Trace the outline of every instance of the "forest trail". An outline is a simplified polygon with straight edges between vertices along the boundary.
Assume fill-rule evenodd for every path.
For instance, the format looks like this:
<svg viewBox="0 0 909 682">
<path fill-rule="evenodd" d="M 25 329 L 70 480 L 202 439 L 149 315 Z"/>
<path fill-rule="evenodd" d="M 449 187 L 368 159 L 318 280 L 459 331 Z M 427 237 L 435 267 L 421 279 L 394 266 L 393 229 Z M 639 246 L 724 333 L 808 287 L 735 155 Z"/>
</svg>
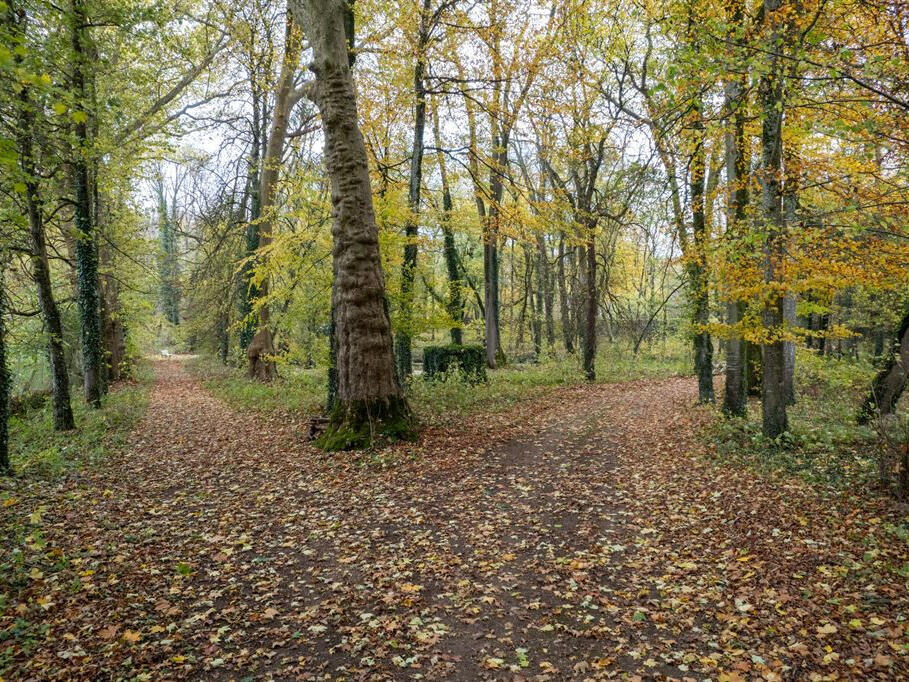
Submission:
<svg viewBox="0 0 909 682">
<path fill-rule="evenodd" d="M 825 498 L 797 483 L 771 483 L 746 472 L 716 467 L 693 452 L 696 386 L 689 378 L 565 388 L 503 413 L 479 416 L 425 433 L 422 441 L 393 449 L 391 466 L 381 467 L 368 455 L 323 455 L 304 441 L 302 421 L 237 413 L 206 392 L 178 358 L 154 361 L 157 377 L 147 413 L 123 454 L 58 486 L 47 486 L 1 513 L 27 521 L 38 509 L 48 565 L 35 570 L 18 596 L 23 623 L 48 625 L 29 651 L 13 651 L 13 678 L 104 679 L 148 675 L 143 679 L 604 679 L 626 672 L 648 677 L 804 679 L 812 675 L 888 679 L 908 673 L 905 578 L 874 569 L 875 561 L 900 566 L 909 559 L 905 545 L 881 543 L 891 513 L 882 501 Z"/>
</svg>

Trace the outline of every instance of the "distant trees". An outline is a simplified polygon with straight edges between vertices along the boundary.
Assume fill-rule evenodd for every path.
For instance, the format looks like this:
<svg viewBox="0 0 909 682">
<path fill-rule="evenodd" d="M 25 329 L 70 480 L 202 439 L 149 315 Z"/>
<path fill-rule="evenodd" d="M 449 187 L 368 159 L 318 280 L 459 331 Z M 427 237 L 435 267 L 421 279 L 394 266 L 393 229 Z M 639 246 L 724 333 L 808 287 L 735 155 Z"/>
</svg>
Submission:
<svg viewBox="0 0 909 682">
<path fill-rule="evenodd" d="M 276 378 L 278 362 L 309 368 L 329 366 L 332 424 L 324 443 L 341 448 L 411 433 L 412 422 L 400 383 L 419 365 L 419 350 L 442 334 L 456 343 L 482 341 L 489 367 L 569 355 L 590 381 L 597 377 L 598 346 L 624 341 L 634 356 L 646 345 L 684 335 L 701 402 L 714 401 L 715 371 L 726 369 L 723 409 L 728 415 L 745 415 L 748 395 L 761 394 L 765 435 L 775 439 L 787 430 L 787 406 L 795 397 L 795 343 L 854 353 L 853 332 L 874 336 L 881 355 L 895 320 L 882 299 L 905 290 L 906 142 L 900 128 L 907 109 L 904 71 L 892 65 L 905 46 L 893 5 L 731 0 L 721 8 L 699 0 L 665 0 L 634 7 L 571 0 L 552 9 L 524 0 L 472 5 L 454 0 L 293 0 L 288 8 L 265 1 L 205 4 L 209 16 L 195 23 L 168 6 L 69 0 L 60 8 L 31 0 L 15 0 L 3 8 L 3 42 L 16 46 L 4 60 L 0 102 L 3 238 L 8 246 L 14 367 L 22 338 L 39 339 L 59 429 L 73 427 L 68 384 L 81 378 L 87 401 L 96 406 L 152 315 L 167 341 L 214 351 L 262 381 Z M 872 412 L 893 402 L 880 392 L 899 378 L 890 365 L 877 384 Z M 154 183 L 178 178 L 166 197 Z M 299 66 L 312 59 L 314 80 Z"/>
<path fill-rule="evenodd" d="M 75 426 L 70 393 L 71 382 L 81 376 L 86 402 L 97 408 L 109 382 L 119 379 L 128 361 L 126 324 L 145 305 L 136 300 L 135 291 L 157 291 L 156 282 L 142 280 L 154 269 L 153 249 L 140 232 L 131 200 L 139 150 L 153 132 L 161 130 L 176 103 L 200 72 L 196 64 L 185 74 L 172 49 L 158 44 L 154 62 L 134 59 L 155 36 L 137 27 L 151 20 L 166 32 L 175 29 L 179 20 L 168 12 L 123 2 L 115 7 L 86 0 L 70 0 L 59 7 L 29 0 L 16 0 L 0 6 L 0 94 L 0 208 L 7 287 L 4 294 L 6 334 L 5 351 L 13 367 L 25 365 L 50 388 L 54 428 L 67 431 Z M 17 369 L 17 376 L 4 375 L 6 393 L 31 389 Z M 45 348 L 47 360 L 36 362 L 26 354 L 30 348 Z M 184 47 L 189 54 L 206 42 Z M 213 52 L 199 63 L 210 66 Z M 128 310 L 120 297 L 127 289 Z"/>
</svg>

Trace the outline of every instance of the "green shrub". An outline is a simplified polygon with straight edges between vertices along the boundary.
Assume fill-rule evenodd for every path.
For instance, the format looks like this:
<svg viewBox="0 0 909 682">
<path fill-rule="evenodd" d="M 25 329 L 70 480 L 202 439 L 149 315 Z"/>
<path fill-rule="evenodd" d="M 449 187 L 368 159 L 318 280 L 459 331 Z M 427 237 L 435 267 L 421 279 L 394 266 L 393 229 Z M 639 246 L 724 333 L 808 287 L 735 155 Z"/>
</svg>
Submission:
<svg viewBox="0 0 909 682">
<path fill-rule="evenodd" d="M 424 348 L 423 363 L 423 375 L 425 379 L 438 380 L 444 380 L 448 375 L 450 371 L 457 369 L 463 377 L 469 381 L 482 382 L 487 381 L 485 351 L 481 345 L 466 345 L 450 344 L 445 346 L 429 346 Z"/>
</svg>

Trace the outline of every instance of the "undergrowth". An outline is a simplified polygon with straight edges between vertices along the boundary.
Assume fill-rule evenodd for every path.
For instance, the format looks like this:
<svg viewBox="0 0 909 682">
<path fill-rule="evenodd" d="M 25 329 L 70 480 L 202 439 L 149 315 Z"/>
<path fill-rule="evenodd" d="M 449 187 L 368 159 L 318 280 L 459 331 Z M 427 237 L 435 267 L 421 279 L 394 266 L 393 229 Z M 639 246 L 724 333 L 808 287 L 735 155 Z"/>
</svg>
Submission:
<svg viewBox="0 0 909 682">
<path fill-rule="evenodd" d="M 789 408 L 789 431 L 775 441 L 765 438 L 761 432 L 761 411 L 759 399 L 751 399 L 746 418 L 726 418 L 718 416 L 708 422 L 705 433 L 712 455 L 718 460 L 747 467 L 762 474 L 796 476 L 811 483 L 839 490 L 868 486 L 876 484 L 878 445 L 873 428 L 857 425 L 856 418 L 858 408 L 867 393 L 875 370 L 871 362 L 817 356 L 813 352 L 800 350 L 797 357 L 796 370 L 796 403 Z"/>
<path fill-rule="evenodd" d="M 129 434 L 144 414 L 148 400 L 148 390 L 152 380 L 151 372 L 146 368 L 140 368 L 134 381 L 117 385 L 102 401 L 101 409 L 92 409 L 82 400 L 77 386 L 73 392 L 72 403 L 76 425 L 75 431 L 57 432 L 53 429 L 52 406 L 48 400 L 44 406 L 10 418 L 10 436 L 11 462 L 16 476 L 52 480 L 78 467 L 98 462 L 115 449 L 124 445 Z"/>
<path fill-rule="evenodd" d="M 443 381 L 426 381 L 418 374 L 407 380 L 407 395 L 410 406 L 421 423 L 429 425 L 479 412 L 502 411 L 522 401 L 541 397 L 554 388 L 584 383 L 578 357 L 546 358 L 538 363 L 512 363 L 488 373 L 488 381 L 479 383 L 465 379 L 455 371 Z M 202 381 L 204 387 L 235 409 L 268 413 L 277 412 L 315 415 L 324 409 L 326 385 L 324 368 L 308 369 L 285 365 L 280 367 L 278 380 L 267 384 L 248 379 L 242 369 L 223 365 L 214 359 L 200 356 L 189 361 L 189 367 Z M 597 381 L 607 383 L 690 373 L 691 357 L 687 344 L 671 341 L 645 348 L 635 357 L 626 345 L 604 344 L 597 357 Z"/>
</svg>

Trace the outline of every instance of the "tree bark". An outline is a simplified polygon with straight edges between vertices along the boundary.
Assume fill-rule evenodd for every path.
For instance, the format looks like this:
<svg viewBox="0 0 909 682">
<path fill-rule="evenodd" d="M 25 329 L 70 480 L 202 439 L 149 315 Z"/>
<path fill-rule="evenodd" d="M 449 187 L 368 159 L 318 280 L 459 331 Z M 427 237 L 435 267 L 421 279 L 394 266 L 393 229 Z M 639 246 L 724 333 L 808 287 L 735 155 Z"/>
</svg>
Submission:
<svg viewBox="0 0 909 682">
<path fill-rule="evenodd" d="M 0 260 L 0 475 L 13 475 L 10 459 L 9 438 L 9 426 L 11 387 L 11 375 L 7 365 L 6 308 L 6 297 L 4 283 L 4 272 L 6 264 Z"/>
<path fill-rule="evenodd" d="M 418 253 L 419 219 L 421 194 L 425 125 L 426 121 L 425 52 L 429 37 L 430 0 L 423 0 L 417 39 L 417 55 L 414 67 L 413 88 L 415 103 L 415 112 L 408 194 L 408 214 L 405 226 L 405 242 L 401 278 L 401 324 L 395 342 L 396 359 L 399 376 L 403 379 L 410 376 L 412 372 L 413 295 Z"/>
<path fill-rule="evenodd" d="M 413 437 L 412 418 L 395 370 L 392 336 L 378 242 L 378 231 L 373 208 L 366 148 L 359 128 L 355 91 L 351 74 L 345 25 L 349 8 L 343 0 L 291 0 L 289 5 L 298 24 L 304 28 L 313 50 L 311 69 L 315 75 L 312 97 L 320 110 L 325 140 L 325 159 L 331 182 L 334 286 L 333 295 L 337 357 L 337 395 L 327 431 L 320 437 L 320 444 L 329 449 L 347 449 L 367 446 L 382 438 L 396 439 Z"/>
<path fill-rule="evenodd" d="M 257 226 L 257 243 L 259 251 L 271 243 L 275 220 L 277 183 L 279 179 L 290 113 L 298 98 L 294 96 L 293 85 L 302 47 L 302 38 L 299 30 L 294 24 L 292 15 L 288 13 L 286 23 L 285 44 L 266 149 L 262 162 L 258 195 L 261 211 Z M 274 359 L 275 351 L 270 324 L 270 312 L 267 300 L 269 289 L 269 279 L 267 275 L 259 283 L 258 296 L 261 300 L 258 311 L 258 324 L 256 332 L 247 348 L 248 376 L 264 382 L 270 381 L 278 375 Z"/>
<path fill-rule="evenodd" d="M 545 247 L 541 243 L 542 235 L 537 235 L 537 247 L 534 261 L 534 270 L 536 295 L 534 301 L 534 340 L 535 354 L 538 361 L 542 353 L 543 339 L 544 312 L 546 295 L 545 293 L 547 276 L 546 268 Z"/>
<path fill-rule="evenodd" d="M 26 85 L 20 89 L 17 134 L 17 143 L 20 168 L 26 190 L 25 194 L 28 216 L 32 274 L 37 290 L 40 308 L 47 335 L 48 355 L 51 379 L 54 430 L 72 430 L 75 426 L 71 404 L 70 385 L 63 342 L 63 331 L 60 313 L 53 292 L 46 242 L 43 208 L 38 179 L 33 143 L 36 125 L 35 104 L 32 100 L 30 87 Z M 17 32 L 24 34 L 24 12 L 12 19 L 18 23 Z"/>
<path fill-rule="evenodd" d="M 453 210 L 453 204 L 439 129 L 439 116 L 436 108 L 433 122 L 435 143 L 437 150 L 437 158 L 442 186 L 442 215 L 440 221 L 444 241 L 443 252 L 448 279 L 448 297 L 446 307 L 448 314 L 455 324 L 450 329 L 451 343 L 459 345 L 463 343 L 463 334 L 461 325 L 464 317 L 464 305 L 459 264 L 454 235 L 450 222 L 451 215 Z"/>
<path fill-rule="evenodd" d="M 725 104 L 727 112 L 727 129 L 725 134 L 726 168 L 728 191 L 727 240 L 733 242 L 734 250 L 745 226 L 748 193 L 745 130 L 745 90 L 748 75 L 744 73 L 727 81 L 725 89 Z M 725 414 L 733 416 L 744 416 L 747 408 L 747 394 L 745 360 L 746 347 L 740 331 L 733 329 L 727 342 L 725 386 L 723 408 Z M 731 328 L 742 322 L 745 310 L 744 301 L 730 300 L 726 303 L 727 321 Z M 730 5 L 730 21 L 735 28 L 741 27 L 744 17 L 744 3 L 740 0 L 731 0 Z"/>
<path fill-rule="evenodd" d="M 859 416 L 859 422 L 865 424 L 875 415 L 889 415 L 895 411 L 897 404 L 905 389 L 909 380 L 909 311 L 904 316 L 890 348 L 886 363 L 875 377 L 872 383 L 872 389 L 863 404 Z"/>
<path fill-rule="evenodd" d="M 713 347 L 709 332 L 704 328 L 709 322 L 709 296 L 708 275 L 706 267 L 706 243 L 708 238 L 705 217 L 705 169 L 704 128 L 700 110 L 701 103 L 697 101 L 696 110 L 695 130 L 697 135 L 696 146 L 691 160 L 690 183 L 692 214 L 693 253 L 689 257 L 688 273 L 692 300 L 693 343 L 695 358 L 695 368 L 698 379 L 699 403 L 713 403 L 715 399 L 713 384 Z"/>
<path fill-rule="evenodd" d="M 252 74 L 250 78 L 253 92 L 252 101 L 251 147 L 248 168 L 247 186 L 243 202 L 242 219 L 247 221 L 245 232 L 246 260 L 240 274 L 241 286 L 240 313 L 243 323 L 238 338 L 240 349 L 246 352 L 256 332 L 257 324 L 253 314 L 253 302 L 259 295 L 259 289 L 252 279 L 254 268 L 253 260 L 259 247 L 259 221 L 261 216 L 260 167 L 263 139 L 267 139 L 267 132 L 264 128 L 264 117 L 261 110 L 263 97 L 259 90 L 259 86 Z"/>
<path fill-rule="evenodd" d="M 566 275 L 565 260 L 570 257 L 565 248 L 565 237 L 564 232 L 560 232 L 558 250 L 558 261 L 557 274 L 560 299 L 560 312 L 563 337 L 563 342 L 567 353 L 574 354 L 574 344 L 575 334 L 571 310 L 570 299 Z"/>
<path fill-rule="evenodd" d="M 544 292 L 544 306 L 545 324 L 547 344 L 551 352 L 555 345 L 554 300 L 553 273 L 552 275 L 549 259 L 549 254 L 545 236 L 541 234 L 537 236 L 539 264 L 542 273 L 542 277 Z"/>
<path fill-rule="evenodd" d="M 584 255 L 585 259 L 584 275 L 585 279 L 585 331 L 583 339 L 583 367 L 586 379 L 591 382 L 595 380 L 595 362 L 597 342 L 596 330 L 597 310 L 597 305 L 595 231 L 595 224 L 589 227 Z"/>
<path fill-rule="evenodd" d="M 764 235 L 763 252 L 763 277 L 767 290 L 763 313 L 764 333 L 771 338 L 762 344 L 763 371 L 762 404 L 763 417 L 762 422 L 763 434 L 769 438 L 776 438 L 788 430 L 785 388 L 785 346 L 780 334 L 783 324 L 783 297 L 778 291 L 781 264 L 784 254 L 784 224 L 781 201 L 781 177 L 783 106 L 783 82 L 780 56 L 774 50 L 766 56 L 765 74 L 760 78 L 759 91 L 762 119 L 762 155 L 760 179 L 761 189 L 761 211 Z M 781 41 L 780 29 L 783 0 L 764 0 L 765 21 L 770 28 L 770 42 L 776 50 Z"/>
<path fill-rule="evenodd" d="M 82 354 L 83 385 L 85 400 L 93 407 L 100 408 L 103 388 L 100 311 L 100 300 L 98 282 L 98 258 L 95 229 L 92 216 L 87 155 L 90 144 L 87 125 L 85 68 L 87 63 L 86 46 L 86 27 L 88 23 L 83 0 L 71 0 L 70 35 L 72 53 L 71 76 L 71 89 L 74 100 L 74 130 L 76 143 L 73 149 L 70 162 L 73 187 L 74 211 L 74 224 L 76 231 L 76 257 L 78 276 L 78 297 Z"/>
</svg>

